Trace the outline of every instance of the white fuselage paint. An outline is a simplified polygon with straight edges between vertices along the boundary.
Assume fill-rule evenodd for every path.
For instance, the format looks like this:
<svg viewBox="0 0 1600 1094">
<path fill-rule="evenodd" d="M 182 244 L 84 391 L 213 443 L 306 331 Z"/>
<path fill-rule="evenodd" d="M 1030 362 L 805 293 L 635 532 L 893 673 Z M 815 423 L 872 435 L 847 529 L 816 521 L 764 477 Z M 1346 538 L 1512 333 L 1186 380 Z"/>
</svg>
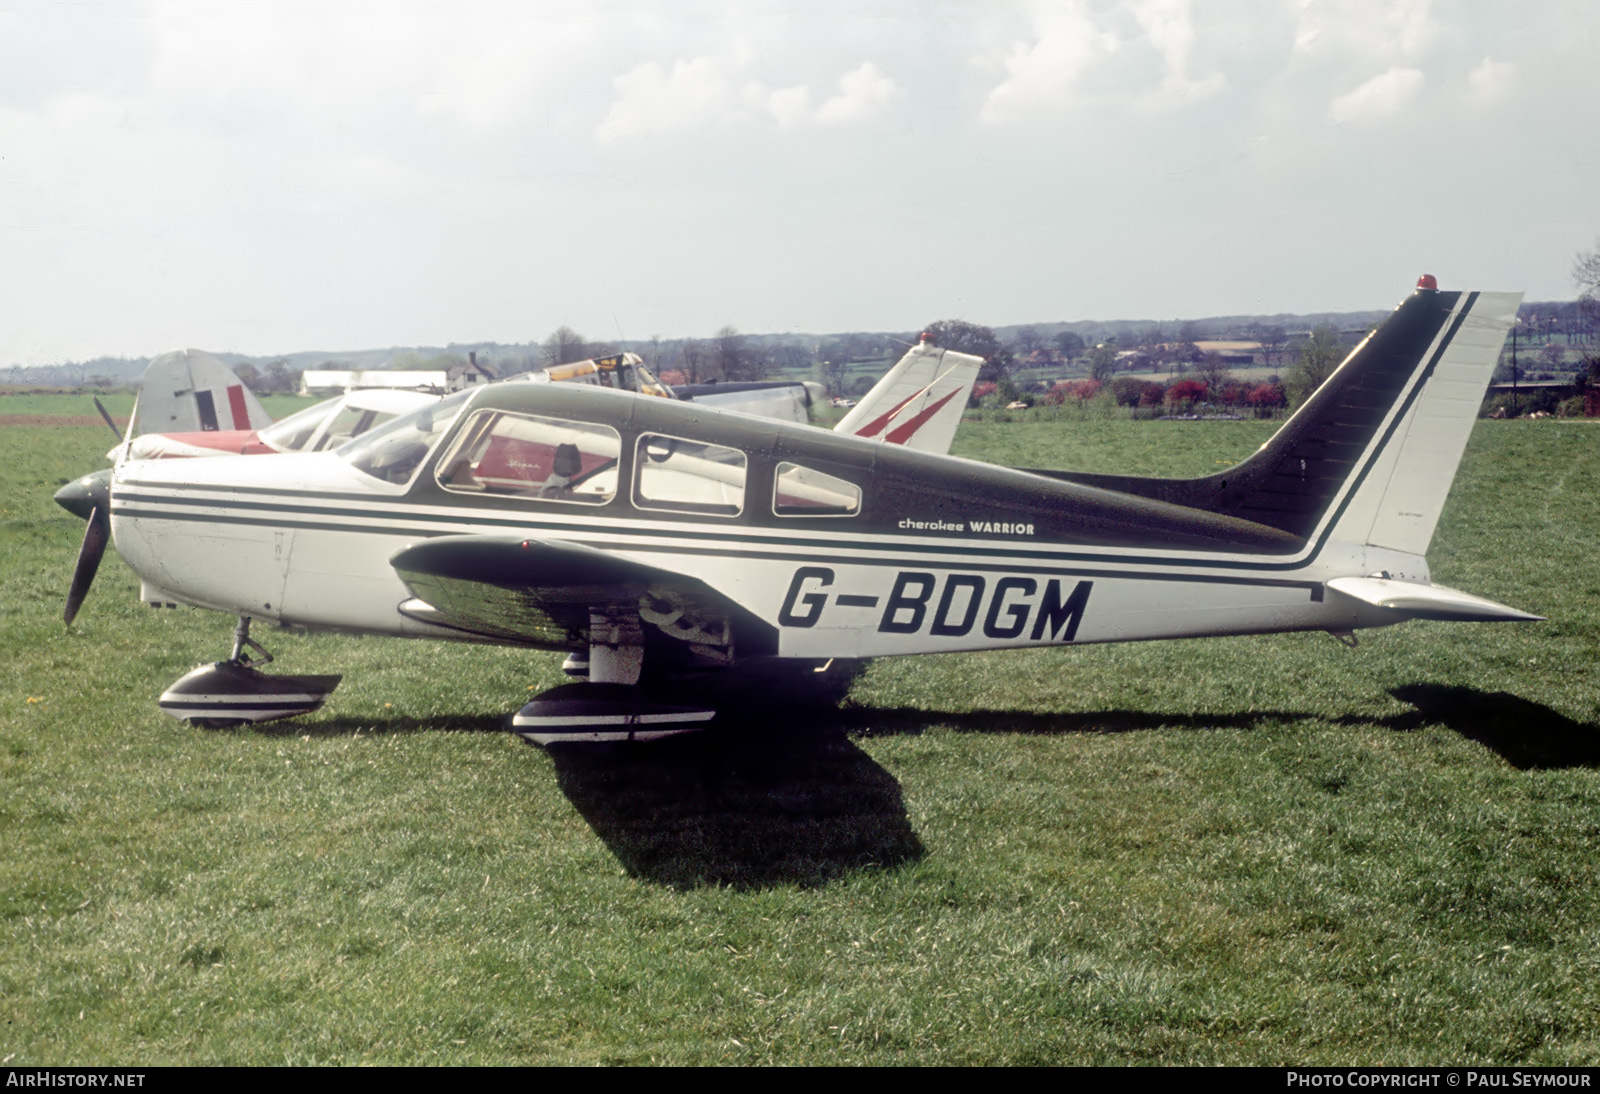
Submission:
<svg viewBox="0 0 1600 1094">
<path fill-rule="evenodd" d="M 395 553 L 430 536 L 458 534 L 514 535 L 577 542 L 700 580 L 778 628 L 780 656 L 802 658 L 854 657 L 1317 629 L 1342 630 L 1395 623 L 1397 615 L 1322 592 L 1329 578 L 1388 570 L 1413 580 L 1428 580 L 1422 559 L 1329 539 L 1292 557 L 1073 546 L 996 536 L 862 534 L 830 528 L 762 529 L 756 545 L 746 527 L 709 518 L 669 521 L 610 518 L 584 506 L 556 506 L 507 498 L 497 509 L 417 502 L 399 488 L 358 472 L 336 455 L 319 453 L 258 460 L 131 461 L 116 469 L 111 526 L 118 551 L 144 581 L 196 606 L 313 628 L 459 640 L 463 635 L 406 617 L 397 607 L 412 596 L 388 562 Z"/>
</svg>

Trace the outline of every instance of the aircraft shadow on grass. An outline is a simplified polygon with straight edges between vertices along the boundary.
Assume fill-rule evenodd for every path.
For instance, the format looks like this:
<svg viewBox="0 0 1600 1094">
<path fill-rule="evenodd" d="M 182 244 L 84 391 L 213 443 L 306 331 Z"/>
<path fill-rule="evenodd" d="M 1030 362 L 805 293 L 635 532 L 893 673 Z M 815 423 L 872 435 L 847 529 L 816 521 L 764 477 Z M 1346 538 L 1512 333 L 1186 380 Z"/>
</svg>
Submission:
<svg viewBox="0 0 1600 1094">
<path fill-rule="evenodd" d="M 1600 766 L 1600 724 L 1576 721 L 1543 704 L 1506 692 L 1486 692 L 1468 687 L 1415 682 L 1391 689 L 1390 694 L 1415 709 L 1386 717 L 1353 716 L 1336 719 L 1341 724 L 1376 724 L 1405 733 L 1437 723 L 1486 747 L 1520 770 Z M 1270 722 L 1290 722 L 1318 717 L 1308 712 L 1266 710 L 1199 714 L 1119 710 L 1067 713 L 1047 713 L 999 710 L 940 712 L 908 708 L 880 709 L 857 708 L 839 711 L 839 724 L 852 735 L 867 736 L 921 732 L 938 724 L 961 731 L 1054 734 L 1123 732 L 1153 729 L 1246 729 Z"/>
<path fill-rule="evenodd" d="M 631 875 L 684 890 L 708 884 L 751 889 L 785 885 L 817 886 L 862 870 L 890 868 L 921 859 L 925 849 L 910 824 L 899 781 L 850 740 L 839 707 L 865 663 L 842 663 L 826 674 L 791 671 L 717 674 L 679 689 L 684 701 L 714 703 L 721 712 L 710 730 L 645 746 L 550 747 L 560 787 Z"/>
<path fill-rule="evenodd" d="M 740 678 L 733 687 L 710 686 L 726 707 L 712 730 L 645 744 L 558 745 L 548 748 L 561 790 L 632 877 L 684 890 L 710 885 L 754 889 L 785 885 L 818 886 L 863 870 L 890 868 L 921 859 L 925 849 L 911 826 L 898 780 L 849 740 L 837 706 L 854 671 L 814 680 L 804 692 L 788 690 L 780 680 Z M 424 720 L 403 716 L 379 720 L 333 719 L 309 725 L 266 722 L 251 732 L 292 736 L 374 735 L 425 731 L 506 732 L 507 719 L 462 717 Z M 786 701 L 773 703 L 774 686 Z"/>
<path fill-rule="evenodd" d="M 682 890 L 711 885 L 753 889 L 784 885 L 818 886 L 863 870 L 891 868 L 921 859 L 925 848 L 912 828 L 898 781 L 850 738 L 920 733 L 939 725 L 961 732 L 1059 734 L 1245 728 L 1311 718 L 1307 712 L 1271 711 L 1193 714 L 1123 710 L 1063 713 L 992 710 L 956 712 L 835 706 L 841 686 L 786 705 L 723 700 L 724 714 L 709 732 L 644 745 L 554 746 L 548 750 L 563 793 L 632 877 Z M 1391 695 L 1415 709 L 1375 722 L 1400 733 L 1438 724 L 1485 746 L 1521 770 L 1600 765 L 1600 727 L 1572 720 L 1544 705 L 1503 692 L 1489 693 L 1466 687 L 1419 683 L 1392 688 Z M 424 731 L 504 732 L 503 718 L 416 719 L 402 716 L 377 723 L 340 719 L 313 726 L 258 727 L 255 732 L 322 735 Z M 1373 724 L 1371 717 L 1339 721 Z"/>
<path fill-rule="evenodd" d="M 1390 695 L 1414 707 L 1416 711 L 1383 719 L 1382 723 L 1398 731 L 1411 731 L 1430 724 L 1441 724 L 1462 736 L 1483 745 L 1520 770 L 1600 766 L 1600 725 L 1575 721 L 1545 705 L 1505 692 L 1485 692 L 1471 687 L 1416 683 L 1391 689 Z"/>
<path fill-rule="evenodd" d="M 767 727 L 731 725 L 693 737 L 659 742 L 650 748 L 553 746 L 550 750 L 561 789 L 632 876 L 680 889 L 712 885 L 749 889 L 786 885 L 817 886 L 863 870 L 891 868 L 921 859 L 925 849 L 910 824 L 899 781 L 834 727 L 790 725 L 775 733 Z"/>
</svg>

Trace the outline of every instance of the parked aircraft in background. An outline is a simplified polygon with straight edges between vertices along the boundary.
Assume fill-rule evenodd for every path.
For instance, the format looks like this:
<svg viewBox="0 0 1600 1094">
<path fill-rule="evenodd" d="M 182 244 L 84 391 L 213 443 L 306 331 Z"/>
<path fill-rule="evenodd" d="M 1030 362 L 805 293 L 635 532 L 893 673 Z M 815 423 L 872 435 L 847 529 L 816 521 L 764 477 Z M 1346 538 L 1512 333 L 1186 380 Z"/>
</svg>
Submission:
<svg viewBox="0 0 1600 1094">
<path fill-rule="evenodd" d="M 271 423 L 272 419 L 250 391 L 223 362 L 206 352 L 192 349 L 163 353 L 152 360 L 141 383 L 138 417 L 145 433 L 188 433 L 257 430 Z"/>
<path fill-rule="evenodd" d="M 588 680 L 543 692 L 514 716 L 514 729 L 532 741 L 646 739 L 702 728 L 716 711 L 673 701 L 676 677 L 763 659 L 825 659 L 1303 630 L 1352 631 L 1415 619 L 1510 622 L 1537 616 L 1431 583 L 1425 554 L 1520 295 L 1515 293 L 1439 292 L 1427 278 L 1254 455 L 1221 473 L 1187 481 L 1004 468 L 884 443 L 896 415 L 871 435 L 836 433 L 580 385 L 500 383 L 457 394 L 380 427 L 338 450 L 259 460 L 124 461 L 85 488 L 93 509 L 73 593 L 80 600 L 97 557 L 94 537 L 108 530 L 151 603 L 183 603 L 239 616 L 232 656 L 188 674 L 160 697 L 163 710 L 200 723 L 258 721 L 316 710 L 338 678 L 267 675 L 249 630 L 252 619 L 344 632 L 499 643 L 568 651 L 587 660 Z"/>
<path fill-rule="evenodd" d="M 125 448 L 128 459 L 267 454 L 330 450 L 399 415 L 440 400 L 442 393 L 385 388 L 357 389 L 308 407 L 276 423 L 222 362 L 202 351 L 188 350 L 161 355 L 147 368 L 131 429 L 142 431 L 107 454 L 114 459 Z M 835 428 L 932 451 L 948 451 L 982 362 L 979 358 L 941 351 L 919 343 L 890 370 L 851 416 Z M 696 403 L 784 421 L 807 422 L 818 384 L 799 382 L 707 384 L 671 387 L 661 384 L 635 354 L 627 353 L 534 371 L 509 378 L 508 383 L 577 383 Z M 232 419 L 218 419 L 214 409 L 221 404 L 235 409 Z M 247 427 L 222 428 L 222 421 L 252 423 Z"/>
</svg>

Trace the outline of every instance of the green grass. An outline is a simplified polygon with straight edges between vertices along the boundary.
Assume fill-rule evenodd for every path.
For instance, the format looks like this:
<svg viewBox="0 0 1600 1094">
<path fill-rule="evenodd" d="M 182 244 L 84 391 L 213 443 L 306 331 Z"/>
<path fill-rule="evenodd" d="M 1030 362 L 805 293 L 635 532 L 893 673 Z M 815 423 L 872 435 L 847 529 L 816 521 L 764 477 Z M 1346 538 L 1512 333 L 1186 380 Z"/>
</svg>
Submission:
<svg viewBox="0 0 1600 1094">
<path fill-rule="evenodd" d="M 28 389 L 0 389 L 0 415 L 33 415 L 51 417 L 98 416 L 93 400 L 97 396 L 110 414 L 119 419 L 126 419 L 131 413 L 134 403 L 134 394 L 121 389 L 104 392 L 85 391 L 77 394 L 38 393 Z M 321 399 L 285 393 L 265 393 L 256 395 L 263 407 L 275 420 L 316 403 Z"/>
<path fill-rule="evenodd" d="M 231 620 L 202 612 L 140 609 L 133 577 L 113 556 L 71 631 L 58 618 L 82 525 L 50 504 L 54 487 L 103 461 L 103 427 L 0 430 L 0 1055 L 11 1065 L 141 1063 L 1589 1063 L 1600 1061 L 1600 621 L 1600 431 L 1580 423 L 1479 422 L 1432 552 L 1436 580 L 1549 615 L 1531 626 L 1416 624 L 1364 634 L 1357 650 L 1311 634 L 888 660 L 872 663 L 838 704 L 817 702 L 663 747 L 574 755 L 530 749 L 501 730 L 520 697 L 558 681 L 559 656 L 480 647 L 261 633 L 285 671 L 343 672 L 347 680 L 318 716 L 251 729 L 199 731 L 159 714 L 153 698 L 172 678 L 225 651 Z M 957 451 L 1005 463 L 1196 475 L 1249 454 L 1272 423 L 964 423 Z"/>
</svg>

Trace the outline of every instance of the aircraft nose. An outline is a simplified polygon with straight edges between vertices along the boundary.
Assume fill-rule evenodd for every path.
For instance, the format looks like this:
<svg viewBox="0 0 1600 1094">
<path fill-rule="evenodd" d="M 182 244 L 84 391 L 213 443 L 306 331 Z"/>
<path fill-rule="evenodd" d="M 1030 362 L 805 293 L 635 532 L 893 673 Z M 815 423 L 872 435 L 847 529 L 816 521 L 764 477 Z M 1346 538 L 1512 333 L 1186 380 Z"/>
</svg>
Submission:
<svg viewBox="0 0 1600 1094">
<path fill-rule="evenodd" d="M 109 486 L 111 475 L 111 469 L 104 469 L 86 475 L 64 486 L 54 494 L 54 500 L 60 506 L 81 519 L 88 520 L 95 507 L 107 507 L 109 503 Z"/>
</svg>

